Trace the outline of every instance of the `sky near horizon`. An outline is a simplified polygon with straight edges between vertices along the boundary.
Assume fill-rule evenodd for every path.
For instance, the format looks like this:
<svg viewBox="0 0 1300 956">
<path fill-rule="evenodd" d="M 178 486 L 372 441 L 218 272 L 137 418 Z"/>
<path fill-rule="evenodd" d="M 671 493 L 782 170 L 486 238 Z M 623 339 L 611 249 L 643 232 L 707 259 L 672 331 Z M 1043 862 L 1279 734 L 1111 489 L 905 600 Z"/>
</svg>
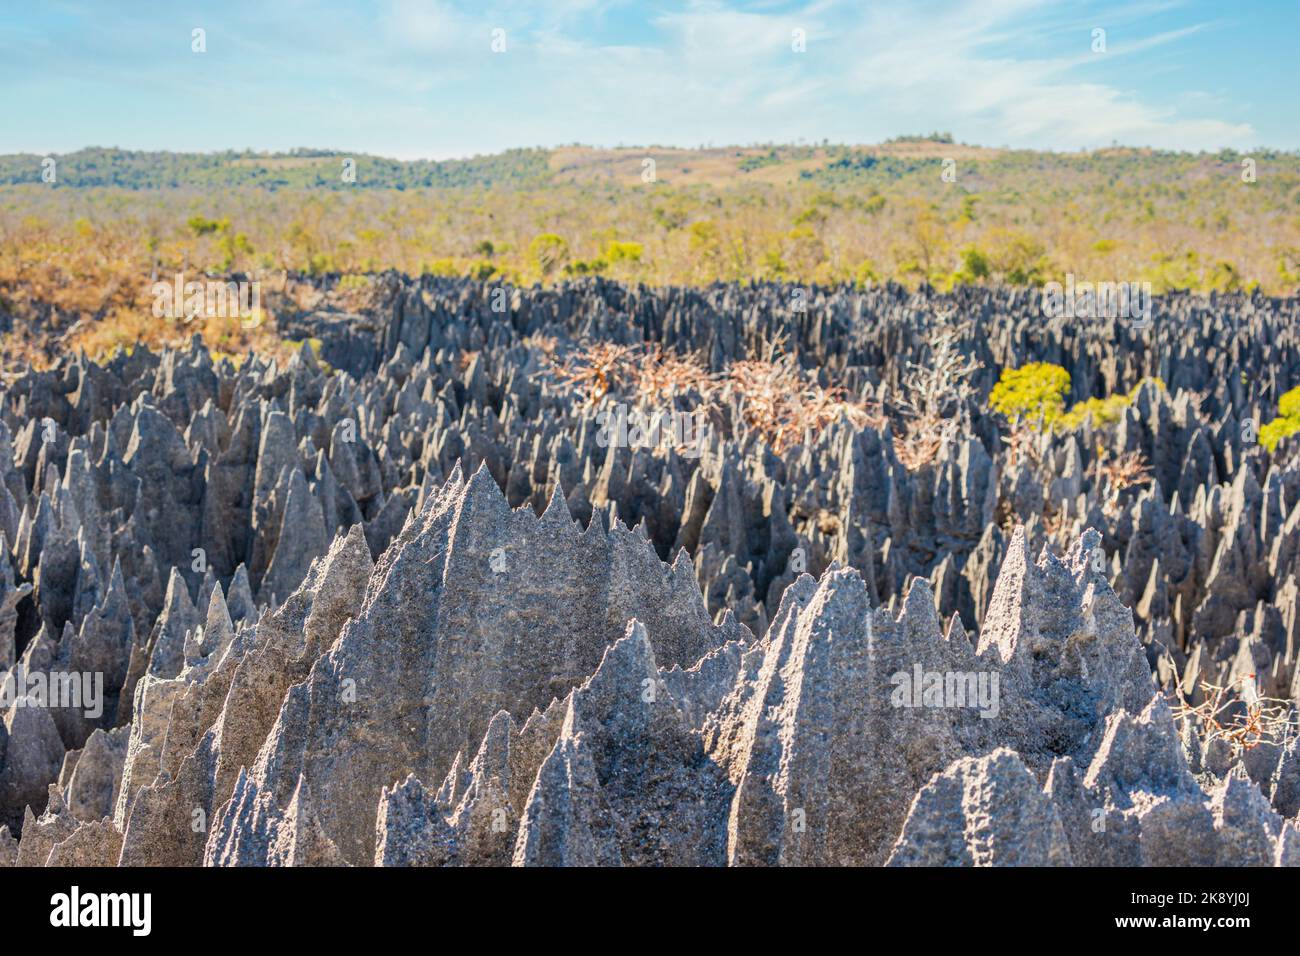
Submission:
<svg viewBox="0 0 1300 956">
<path fill-rule="evenodd" d="M 948 131 L 961 143 L 1066 150 L 1121 144 L 1190 150 L 1300 148 L 1300 0 L 1266 0 L 1257 4 L 1153 1 L 1127 4 L 1029 0 L 812 0 L 808 2 L 553 0 L 458 2 L 451 0 L 217 0 L 157 3 L 0 0 L 0 152 L 62 153 L 88 146 L 195 151 L 321 147 L 409 159 L 465 156 L 524 146 L 689 146 L 803 142 L 874 143 L 896 135 Z M 195 30 L 201 30 L 205 52 L 195 52 Z"/>
</svg>

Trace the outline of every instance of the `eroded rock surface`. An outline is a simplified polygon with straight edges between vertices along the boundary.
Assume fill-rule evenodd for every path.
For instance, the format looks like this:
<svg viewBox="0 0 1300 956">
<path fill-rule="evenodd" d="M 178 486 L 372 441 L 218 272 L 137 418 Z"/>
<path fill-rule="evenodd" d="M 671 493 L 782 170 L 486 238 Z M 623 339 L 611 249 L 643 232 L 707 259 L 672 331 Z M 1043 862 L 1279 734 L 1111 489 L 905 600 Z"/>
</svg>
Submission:
<svg viewBox="0 0 1300 956">
<path fill-rule="evenodd" d="M 1045 321 L 1018 292 L 817 291 L 804 314 L 781 309 L 777 287 L 649 291 L 596 282 L 512 297 L 501 314 L 482 284 L 387 277 L 372 315 L 286 314 L 282 331 L 317 340 L 282 367 L 253 355 L 236 367 L 203 349 L 120 352 L 102 365 L 76 355 L 7 383 L 0 413 L 0 676 L 87 675 L 101 683 L 93 698 L 31 706 L 6 697 L 0 728 L 0 864 L 77 865 L 1273 865 L 1297 860 L 1300 766 L 1294 733 L 1224 734 L 1259 694 L 1292 708 L 1297 692 L 1300 464 L 1292 441 L 1268 455 L 1241 436 L 1300 374 L 1295 300 L 1157 298 L 1151 350 L 1133 347 L 1131 330 Z M 867 399 L 887 404 L 928 347 L 920 326 L 953 307 L 969 317 L 958 342 L 982 366 L 932 461 L 905 468 L 891 424 L 836 422 L 777 453 L 725 397 L 690 455 L 675 445 L 630 448 L 602 439 L 596 418 L 627 396 L 583 397 L 559 387 L 544 358 L 595 341 L 664 344 L 718 371 L 781 336 L 803 366 Z M 1141 386 L 1113 424 L 1042 436 L 1012 455 L 984 402 L 1000 368 L 1040 359 L 1067 365 L 1076 400 Z M 1121 488 L 1101 478 L 1102 449 L 1142 454 L 1154 480 Z M 1238 689 L 1213 721 L 1204 707 L 1215 684 Z M 1216 374 L 1229 353 L 1251 375 Z"/>
</svg>

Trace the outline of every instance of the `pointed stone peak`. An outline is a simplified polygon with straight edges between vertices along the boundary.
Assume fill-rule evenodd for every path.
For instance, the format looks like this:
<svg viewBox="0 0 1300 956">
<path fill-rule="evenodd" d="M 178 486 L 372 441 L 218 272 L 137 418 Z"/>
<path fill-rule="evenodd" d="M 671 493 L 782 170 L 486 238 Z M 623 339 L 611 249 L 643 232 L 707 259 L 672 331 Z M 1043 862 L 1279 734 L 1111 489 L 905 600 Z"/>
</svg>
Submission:
<svg viewBox="0 0 1300 956">
<path fill-rule="evenodd" d="M 191 599 L 187 585 L 178 568 L 173 566 L 170 570 L 164 602 L 164 615 L 171 614 L 182 614 L 189 618 L 197 617 L 197 612 Z"/>
<path fill-rule="evenodd" d="M 969 634 L 965 628 L 959 611 L 953 613 L 950 619 L 948 628 L 945 634 L 945 640 L 951 643 L 959 642 L 968 645 L 970 644 Z"/>
<path fill-rule="evenodd" d="M 498 779 L 503 787 L 509 787 L 511 782 L 510 771 L 511 741 L 518 735 L 518 729 L 508 712 L 499 709 L 489 721 L 487 730 L 476 754 L 469 766 L 466 782 L 470 779 L 484 783 L 490 779 Z M 464 795 L 463 783 L 449 773 L 448 780 L 455 780 L 461 784 L 454 789 L 447 803 L 458 805 Z"/>
<path fill-rule="evenodd" d="M 1170 710 L 1162 694 L 1156 692 L 1141 713 L 1135 716 L 1121 709 L 1108 715 L 1100 745 L 1084 776 L 1084 782 L 1087 787 L 1112 786 L 1122 792 L 1142 791 L 1152 793 L 1185 794 L 1199 793 L 1199 788 L 1191 774 Z"/>
<path fill-rule="evenodd" d="M 869 601 L 865 582 L 856 569 L 839 566 L 837 562 L 832 562 L 819 579 L 816 598 L 825 601 L 842 599 L 846 596 L 855 601 L 861 601 L 866 608 Z M 929 593 L 927 585 L 926 593 Z"/>
<path fill-rule="evenodd" d="M 212 592 L 218 586 L 218 580 L 211 565 L 209 564 L 200 583 L 198 598 L 194 606 L 205 614 L 210 602 Z"/>
<path fill-rule="evenodd" d="M 567 694 L 565 701 L 554 697 L 544 710 L 535 706 L 529 716 L 520 729 L 519 736 L 525 736 L 545 725 L 550 725 L 567 705 Z"/>
<path fill-rule="evenodd" d="M 233 633 L 233 624 L 221 585 L 219 581 L 214 588 L 210 597 L 205 617 L 205 627 L 209 640 L 222 641 Z"/>
<path fill-rule="evenodd" d="M 1052 624 L 1040 611 L 1048 596 L 1049 589 L 1045 585 L 1053 569 L 1060 572 L 1056 588 L 1052 589 L 1058 613 L 1075 604 L 1074 587 L 1065 571 L 1065 567 L 1045 550 L 1042 559 L 1038 565 L 1029 560 L 1029 544 L 1026 528 L 1019 524 L 1011 535 L 981 629 L 977 653 L 982 656 L 991 648 L 995 648 L 1003 663 L 1010 662 L 1026 639 L 1033 640 Z M 1066 578 L 1066 588 L 1061 588 L 1059 578 Z"/>
<path fill-rule="evenodd" d="M 654 682 L 658 677 L 658 671 L 653 650 L 645 627 L 640 621 L 633 619 L 628 622 L 624 636 L 607 647 L 596 671 L 582 686 L 580 690 L 587 690 L 605 684 L 613 683 L 622 688 L 634 687 L 641 688 L 647 680 Z"/>
<path fill-rule="evenodd" d="M 572 519 L 559 482 L 557 482 L 540 519 L 544 526 L 558 529 L 569 530 L 576 534 L 578 530 L 575 523 Z"/>
<path fill-rule="evenodd" d="M 773 618 L 771 627 L 775 626 L 776 622 L 799 612 L 811 602 L 816 594 L 819 586 L 819 581 L 806 573 L 801 573 L 785 589 L 781 596 L 781 600 L 776 614 Z"/>
<path fill-rule="evenodd" d="M 913 803 L 887 865 L 896 866 L 1042 866 L 1070 864 L 1070 851 L 1060 817 L 1016 752 L 1001 747 L 986 756 L 961 758 L 923 787 Z"/>
<path fill-rule="evenodd" d="M 252 623 L 256 620 L 256 605 L 253 599 L 247 568 L 242 561 L 238 566 L 232 578 L 226 601 L 232 621 Z"/>
<path fill-rule="evenodd" d="M 928 580 L 919 576 L 914 578 L 908 591 L 898 623 L 911 633 L 923 633 L 927 635 L 943 635 L 943 626 L 935 605 L 934 595 Z"/>
<path fill-rule="evenodd" d="M 1069 549 L 1064 562 L 1080 586 L 1094 579 L 1106 580 L 1107 566 L 1102 548 L 1102 535 L 1092 527 L 1088 527 Z"/>
<path fill-rule="evenodd" d="M 120 557 L 115 557 L 105 601 L 106 606 L 111 602 L 126 602 L 127 598 L 126 587 L 121 567 Z"/>
</svg>

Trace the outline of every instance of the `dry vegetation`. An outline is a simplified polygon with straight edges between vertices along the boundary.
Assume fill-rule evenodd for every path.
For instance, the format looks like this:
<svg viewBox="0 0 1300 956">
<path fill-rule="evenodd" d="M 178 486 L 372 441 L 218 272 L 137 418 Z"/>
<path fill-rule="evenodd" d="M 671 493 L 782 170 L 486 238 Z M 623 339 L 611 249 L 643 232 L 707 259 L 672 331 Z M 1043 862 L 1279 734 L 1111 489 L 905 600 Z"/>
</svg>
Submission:
<svg viewBox="0 0 1300 956">
<path fill-rule="evenodd" d="M 930 339 L 930 359 L 924 364 L 909 363 L 909 370 L 895 401 L 905 425 L 893 442 L 899 459 L 910 471 L 932 462 L 955 429 L 964 404 L 971 395 L 968 379 L 980 368 L 978 362 L 960 352 L 957 344 L 964 327 L 937 330 Z"/>
<path fill-rule="evenodd" d="M 1250 750 L 1264 743 L 1287 744 L 1297 733 L 1297 716 L 1293 701 L 1260 696 L 1254 689 L 1255 674 L 1249 674 L 1228 685 L 1218 685 L 1204 681 L 1201 686 L 1204 698 L 1201 704 L 1193 706 L 1186 700 L 1180 683 L 1177 688 L 1178 704 L 1172 710 L 1177 721 L 1194 720 L 1206 742 L 1219 738 L 1227 739 L 1242 750 Z"/>
<path fill-rule="evenodd" d="M 1261 153 L 1257 183 L 1243 184 L 1236 154 L 1198 155 L 1119 150 L 1077 155 L 998 151 L 915 139 L 871 148 L 829 146 L 691 150 L 593 150 L 574 147 L 543 154 L 505 154 L 441 172 L 454 185 L 423 188 L 221 185 L 221 168 L 208 163 L 195 187 L 152 189 L 147 167 L 130 188 L 0 185 L 0 309 L 63 336 L 58 346 L 99 350 L 138 339 L 155 345 L 193 332 L 158 325 L 145 309 L 153 276 L 242 274 L 278 283 L 285 272 L 368 274 L 391 268 L 412 274 L 472 275 L 518 285 L 595 274 L 650 284 L 691 284 L 756 278 L 827 284 L 894 280 L 947 287 L 960 282 L 1037 283 L 1071 273 L 1100 280 L 1151 281 L 1156 292 L 1173 288 L 1293 290 L 1300 282 L 1300 156 Z M 266 175 L 323 177 L 335 158 L 241 156 L 228 161 L 232 169 L 266 166 Z M 224 352 L 271 345 L 265 338 L 205 329 L 200 331 Z M 19 333 L 6 343 L 7 359 L 33 359 Z M 958 162 L 956 183 L 940 181 L 940 162 L 950 155 Z M 656 158 L 656 181 L 643 182 L 643 161 Z M 20 157 L 0 157 L 10 168 L 25 169 Z M 384 175 L 402 175 L 401 164 L 388 164 Z"/>
<path fill-rule="evenodd" d="M 764 344 L 759 358 L 735 362 L 721 374 L 710 374 L 698 360 L 653 346 L 635 347 L 600 342 L 587 344 L 560 358 L 543 351 L 544 364 L 558 386 L 573 391 L 593 405 L 608 395 L 652 411 L 683 398 L 691 411 L 703 411 L 711 420 L 725 420 L 727 411 L 734 406 L 747 427 L 755 431 L 778 453 L 818 435 L 824 428 L 843 417 L 856 425 L 882 425 L 884 420 L 842 389 L 824 387 L 777 342 Z"/>
<path fill-rule="evenodd" d="M 98 228 L 81 219 L 70 232 L 27 216 L 15 230 L 9 222 L 0 229 L 0 308 L 14 317 L 13 330 L 5 338 L 0 358 L 6 371 L 29 365 L 41 367 L 62 353 L 81 350 L 98 359 L 111 354 L 119 347 L 181 345 L 198 333 L 217 356 L 239 358 L 251 349 L 272 355 L 287 352 L 274 332 L 273 316 L 268 312 L 247 318 L 206 317 L 192 321 L 156 318 L 153 313 L 152 282 L 167 275 L 139 258 L 134 239 L 119 228 Z"/>
<path fill-rule="evenodd" d="M 1150 465 L 1140 452 L 1132 451 L 1113 456 L 1103 448 L 1097 459 L 1096 470 L 1100 485 L 1105 489 L 1104 512 L 1113 517 L 1117 517 L 1121 511 L 1121 494 L 1130 487 L 1140 487 L 1151 483 L 1152 479 Z"/>
<path fill-rule="evenodd" d="M 735 362 L 721 383 L 721 396 L 725 399 L 735 396 L 746 423 L 759 432 L 778 454 L 796 443 L 805 443 L 841 417 L 858 426 L 883 424 L 883 418 L 839 387 L 822 387 L 807 371 L 799 367 L 793 356 L 783 351 L 781 342 L 766 345 L 762 358 Z"/>
</svg>

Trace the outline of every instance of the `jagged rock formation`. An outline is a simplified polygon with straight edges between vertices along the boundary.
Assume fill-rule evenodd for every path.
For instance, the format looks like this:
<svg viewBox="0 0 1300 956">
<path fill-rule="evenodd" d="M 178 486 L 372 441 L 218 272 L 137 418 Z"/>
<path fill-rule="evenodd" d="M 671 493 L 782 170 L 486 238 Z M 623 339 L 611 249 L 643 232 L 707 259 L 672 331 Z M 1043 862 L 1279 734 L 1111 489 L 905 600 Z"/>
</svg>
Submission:
<svg viewBox="0 0 1300 956">
<path fill-rule="evenodd" d="M 9 384 L 0 406 L 0 671 L 6 679 L 88 677 L 44 706 L 7 698 L 0 730 L 0 864 L 308 865 L 1275 864 L 1299 855 L 1300 765 L 1294 735 L 1226 738 L 1201 717 L 1174 719 L 1169 692 L 1201 705 L 1205 683 L 1244 682 L 1268 697 L 1296 698 L 1300 467 L 1291 444 L 1271 456 L 1243 441 L 1240 425 L 1300 378 L 1292 299 L 1159 299 L 1148 352 L 1124 326 L 1042 320 L 1021 292 L 964 290 L 942 304 L 970 317 L 960 344 L 985 365 L 973 384 L 985 396 L 1000 366 L 1050 359 L 1071 369 L 1076 397 L 1120 391 L 1155 373 L 1115 425 L 1041 437 L 1033 454 L 1010 454 L 978 400 L 954 410 L 961 426 L 930 462 L 909 470 L 897 457 L 891 428 L 838 422 L 777 455 L 733 405 L 703 431 L 698 459 L 672 447 L 628 448 L 601 442 L 593 410 L 542 373 L 540 338 L 662 342 L 722 369 L 761 341 L 785 334 L 799 360 L 858 393 L 886 401 L 927 347 L 920 331 L 937 305 L 929 293 L 817 291 L 805 313 L 782 308 L 779 287 L 637 291 L 602 282 L 514 297 L 500 313 L 483 285 L 385 277 L 373 316 L 284 315 L 284 331 L 320 340 L 281 368 L 252 355 L 237 368 L 203 350 L 119 353 L 103 366 L 78 355 Z M 1146 456 L 1155 481 L 1115 494 L 1096 474 L 1098 442 Z M 1248 380 L 1213 372 L 1230 354 Z"/>
<path fill-rule="evenodd" d="M 917 794 L 902 832 L 888 859 L 890 866 L 1067 866 L 1071 861 L 1068 841 L 1057 810 L 1039 788 L 1036 780 L 1012 750 L 1000 749 L 983 758 L 963 758 L 938 775 Z"/>
</svg>

